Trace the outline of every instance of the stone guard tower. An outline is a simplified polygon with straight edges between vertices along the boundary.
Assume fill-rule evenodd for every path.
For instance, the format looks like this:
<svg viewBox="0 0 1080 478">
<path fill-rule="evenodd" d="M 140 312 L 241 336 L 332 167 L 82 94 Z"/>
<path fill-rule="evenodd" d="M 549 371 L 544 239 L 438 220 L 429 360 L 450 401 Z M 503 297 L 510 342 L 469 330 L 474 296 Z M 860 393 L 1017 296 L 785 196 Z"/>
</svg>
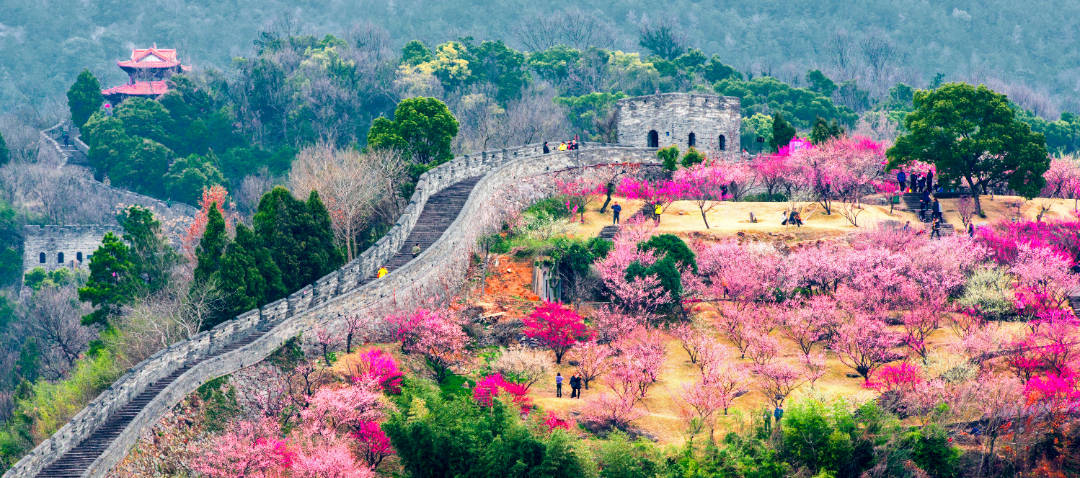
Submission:
<svg viewBox="0 0 1080 478">
<path fill-rule="evenodd" d="M 639 147 L 666 147 L 675 144 L 682 153 L 692 146 L 712 157 L 719 156 L 732 160 L 737 159 L 741 150 L 740 144 L 741 108 L 739 99 L 734 97 L 700 94 L 678 93 L 659 94 L 620 99 L 616 105 L 618 144 Z"/>
</svg>

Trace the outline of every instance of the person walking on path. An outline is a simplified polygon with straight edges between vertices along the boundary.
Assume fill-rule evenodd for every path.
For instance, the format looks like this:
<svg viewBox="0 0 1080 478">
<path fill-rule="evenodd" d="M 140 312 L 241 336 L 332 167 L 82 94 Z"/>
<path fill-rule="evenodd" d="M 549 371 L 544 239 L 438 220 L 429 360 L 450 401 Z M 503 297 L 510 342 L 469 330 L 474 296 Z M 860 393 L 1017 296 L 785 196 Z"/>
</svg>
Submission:
<svg viewBox="0 0 1080 478">
<path fill-rule="evenodd" d="M 617 202 L 612 206 L 613 218 L 613 224 L 617 226 L 620 222 L 620 217 L 621 207 Z"/>
<path fill-rule="evenodd" d="M 561 375 L 561 373 L 557 373 L 555 381 L 556 381 L 556 397 L 561 398 L 562 396 L 562 388 L 563 378 Z"/>
<path fill-rule="evenodd" d="M 933 180 L 934 174 L 933 170 L 927 172 L 926 177 L 926 189 L 932 192 L 934 191 L 934 185 Z"/>
<path fill-rule="evenodd" d="M 940 239 L 941 237 L 940 227 L 941 219 L 934 217 L 931 228 L 931 232 L 929 237 L 932 238 L 936 237 Z"/>
<path fill-rule="evenodd" d="M 572 390 L 571 398 L 580 398 L 581 378 L 575 373 L 570 379 L 570 386 Z"/>
<path fill-rule="evenodd" d="M 414 257 L 418 256 L 421 252 L 421 247 L 419 242 L 416 242 L 411 250 L 412 256 Z"/>
<path fill-rule="evenodd" d="M 900 169 L 896 176 L 897 181 L 899 186 L 899 189 L 901 193 L 905 192 L 906 186 L 906 174 L 903 169 Z"/>
<path fill-rule="evenodd" d="M 943 219 L 941 205 L 937 197 L 933 198 L 932 208 L 933 218 L 939 220 Z"/>
<path fill-rule="evenodd" d="M 548 154 L 550 153 L 550 149 L 546 140 L 543 144 L 543 154 Z"/>
<path fill-rule="evenodd" d="M 654 214 L 655 224 L 658 225 L 660 224 L 660 218 L 662 211 L 662 207 L 660 203 L 656 203 L 654 209 Z"/>
<path fill-rule="evenodd" d="M 380 279 L 388 274 L 388 269 L 384 266 L 379 269 L 378 268 L 376 279 Z"/>
</svg>

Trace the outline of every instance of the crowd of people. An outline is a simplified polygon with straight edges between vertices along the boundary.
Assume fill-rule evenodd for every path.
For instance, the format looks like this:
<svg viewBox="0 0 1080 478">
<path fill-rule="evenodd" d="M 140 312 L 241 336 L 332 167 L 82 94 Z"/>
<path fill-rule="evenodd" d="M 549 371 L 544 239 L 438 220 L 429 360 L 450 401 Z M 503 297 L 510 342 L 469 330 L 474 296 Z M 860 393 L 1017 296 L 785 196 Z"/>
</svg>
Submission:
<svg viewBox="0 0 1080 478">
<path fill-rule="evenodd" d="M 580 146 L 577 134 L 573 139 L 560 142 L 558 146 L 555 147 L 555 150 L 559 152 L 571 151 L 579 149 Z M 543 144 L 543 153 L 546 154 L 550 153 L 552 151 L 550 145 L 549 147 L 549 142 L 545 141 Z"/>
</svg>

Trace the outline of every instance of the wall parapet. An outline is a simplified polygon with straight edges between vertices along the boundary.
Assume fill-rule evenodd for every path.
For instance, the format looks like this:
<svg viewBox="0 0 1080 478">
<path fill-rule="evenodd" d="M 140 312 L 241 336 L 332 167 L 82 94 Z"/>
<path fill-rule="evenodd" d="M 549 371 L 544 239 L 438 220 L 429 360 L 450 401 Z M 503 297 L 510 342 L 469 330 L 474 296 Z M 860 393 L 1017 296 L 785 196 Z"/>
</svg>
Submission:
<svg viewBox="0 0 1080 478">
<path fill-rule="evenodd" d="M 124 457 L 145 429 L 153 425 L 161 415 L 206 381 L 259 362 L 292 337 L 317 325 L 340 331 L 340 313 L 364 311 L 377 312 L 385 308 L 421 302 L 424 297 L 437 292 L 442 281 L 466 270 L 469 255 L 481 234 L 486 234 L 469 221 L 491 209 L 488 205 L 526 178 L 577 167 L 630 162 L 656 162 L 654 149 L 622 147 L 587 142 L 577 151 L 542 154 L 542 145 L 536 144 L 460 156 L 423 174 L 405 210 L 388 234 L 352 261 L 284 299 L 278 300 L 165 348 L 130 369 L 48 439 L 42 442 L 4 474 L 4 478 L 32 476 L 82 441 L 151 384 L 185 367 L 189 367 L 151 400 L 89 468 L 86 476 L 103 476 Z M 463 208 L 439 239 L 413 260 L 376 281 L 363 282 L 400 250 L 430 197 L 458 181 L 483 175 L 471 192 Z M 219 354 L 227 346 L 255 333 L 258 338 L 241 347 Z"/>
</svg>

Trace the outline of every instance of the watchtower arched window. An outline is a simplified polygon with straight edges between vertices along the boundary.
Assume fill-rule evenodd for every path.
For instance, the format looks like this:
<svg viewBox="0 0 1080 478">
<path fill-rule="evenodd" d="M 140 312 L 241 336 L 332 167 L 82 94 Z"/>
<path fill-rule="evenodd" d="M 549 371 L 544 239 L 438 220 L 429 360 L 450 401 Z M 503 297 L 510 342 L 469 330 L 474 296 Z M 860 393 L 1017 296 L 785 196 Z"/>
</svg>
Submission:
<svg viewBox="0 0 1080 478">
<path fill-rule="evenodd" d="M 688 136 L 688 146 L 691 147 L 695 147 L 696 145 L 696 137 L 695 133 L 691 132 Z"/>
<path fill-rule="evenodd" d="M 43 264 L 46 263 L 46 255 L 44 252 L 40 252 L 42 253 L 39 253 L 39 263 Z"/>
<path fill-rule="evenodd" d="M 57 263 L 59 264 L 63 264 L 64 262 L 64 254 L 63 252 L 59 252 L 57 255 Z"/>
<path fill-rule="evenodd" d="M 76 253 L 76 260 L 81 263 L 83 260 L 83 254 L 81 251 Z"/>
<path fill-rule="evenodd" d="M 647 139 L 647 143 L 648 147 L 653 148 L 657 148 L 659 144 L 659 139 L 657 130 L 650 130 Z"/>
<path fill-rule="evenodd" d="M 720 150 L 726 150 L 726 139 L 725 135 L 720 135 L 718 139 L 719 149 Z"/>
</svg>

